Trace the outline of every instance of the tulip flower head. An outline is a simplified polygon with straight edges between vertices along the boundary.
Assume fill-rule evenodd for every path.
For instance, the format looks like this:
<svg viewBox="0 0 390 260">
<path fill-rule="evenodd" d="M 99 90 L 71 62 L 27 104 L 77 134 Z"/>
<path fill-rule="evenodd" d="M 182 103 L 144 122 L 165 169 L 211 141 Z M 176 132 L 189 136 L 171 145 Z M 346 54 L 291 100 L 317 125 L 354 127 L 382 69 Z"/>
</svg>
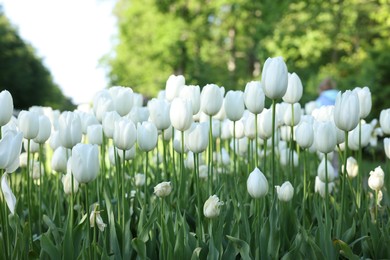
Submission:
<svg viewBox="0 0 390 260">
<path fill-rule="evenodd" d="M 222 201 L 220 201 L 217 195 L 213 195 L 209 197 L 204 204 L 203 211 L 205 217 L 210 218 L 214 218 L 220 215 L 220 206 L 224 204 Z"/>
<path fill-rule="evenodd" d="M 245 88 L 244 95 L 244 101 L 245 105 L 250 112 L 254 114 L 258 114 L 261 113 L 264 108 L 265 96 L 260 81 L 252 81 L 248 83 L 247 83 Z"/>
<path fill-rule="evenodd" d="M 13 99 L 12 96 L 9 91 L 5 90 L 4 90 L 0 92 L 0 128 L 8 123 L 11 119 L 13 112 L 14 107 L 13 103 Z"/>
<path fill-rule="evenodd" d="M 88 183 L 94 180 L 97 176 L 99 172 L 100 165 L 99 160 L 99 154 L 98 145 L 84 144 L 79 143 L 73 147 L 72 151 L 71 162 L 71 169 L 75 179 L 80 183 Z"/>
<path fill-rule="evenodd" d="M 252 198 L 260 198 L 265 196 L 268 192 L 268 182 L 266 178 L 262 172 L 257 168 L 255 168 L 250 174 L 247 180 L 247 188 L 248 192 Z"/>
<path fill-rule="evenodd" d="M 138 123 L 137 130 L 137 140 L 140 150 L 145 151 L 147 152 L 152 150 L 156 147 L 157 143 L 158 135 L 157 129 L 153 123 L 147 121 L 142 123 Z"/>
<path fill-rule="evenodd" d="M 245 108 L 244 102 L 243 93 L 242 91 L 235 91 L 231 90 L 227 92 L 225 99 L 224 106 L 227 118 L 232 121 L 238 121 L 242 116 L 244 112 Z"/>
<path fill-rule="evenodd" d="M 191 152 L 196 153 L 200 153 L 206 150 L 209 140 L 209 134 L 208 136 L 209 131 L 209 127 L 208 123 L 204 122 L 203 123 L 199 123 L 195 125 L 195 127 L 189 130 L 187 137 L 187 141 L 186 143 L 187 147 Z"/>
<path fill-rule="evenodd" d="M 101 145 L 103 142 L 103 129 L 102 125 L 98 124 L 94 124 L 96 125 L 91 125 L 87 127 L 87 132 L 88 142 L 91 144 Z"/>
<path fill-rule="evenodd" d="M 380 114 L 380 118 L 379 119 L 381 128 L 385 134 L 390 135 L 390 108 L 388 109 L 382 110 Z"/>
<path fill-rule="evenodd" d="M 197 114 L 199 112 L 200 108 L 200 87 L 197 85 L 189 85 L 183 87 L 180 92 L 179 97 L 189 100 L 191 102 L 192 106 L 193 115 Z"/>
<path fill-rule="evenodd" d="M 37 113 L 23 110 L 19 113 L 18 120 L 18 125 L 21 132 L 23 132 L 23 137 L 26 139 L 33 139 L 38 136 L 39 126 L 39 116 Z"/>
<path fill-rule="evenodd" d="M 289 181 L 287 181 L 283 183 L 282 186 L 275 186 L 278 197 L 279 200 L 282 201 L 287 202 L 291 200 L 294 194 L 294 189 L 292 185 Z"/>
<path fill-rule="evenodd" d="M 303 87 L 301 81 L 299 77 L 296 73 L 291 73 L 293 74 L 288 73 L 288 83 L 286 92 L 283 97 L 283 101 L 292 104 L 299 102 L 302 96 L 303 91 Z"/>
<path fill-rule="evenodd" d="M 22 132 L 10 131 L 6 132 L 2 139 L 0 141 L 0 169 L 5 169 L 6 172 L 11 173 L 15 171 L 19 167 L 20 163 L 19 158 L 22 146 L 23 134 Z"/>
<path fill-rule="evenodd" d="M 115 109 L 115 110 L 120 116 L 124 116 L 129 113 L 133 105 L 133 91 L 131 88 L 127 87 L 116 86 L 114 87 L 109 88 L 109 92 L 112 98 Z"/>
<path fill-rule="evenodd" d="M 159 197 L 164 197 L 168 196 L 171 192 L 172 191 L 172 187 L 170 183 L 171 182 L 162 182 L 158 184 L 154 187 L 154 194 Z"/>
<path fill-rule="evenodd" d="M 384 138 L 384 147 L 385 153 L 388 159 L 390 159 L 390 138 Z"/>
<path fill-rule="evenodd" d="M 102 216 L 101 218 L 100 212 L 98 209 L 98 205 L 95 205 L 93 208 L 92 212 L 90 214 L 90 226 L 91 228 L 95 227 L 95 224 L 102 233 L 107 225 L 103 222 Z"/>
<path fill-rule="evenodd" d="M 335 178 L 335 172 L 333 167 L 331 163 L 327 160 L 324 159 L 326 158 L 323 158 L 317 169 L 317 175 L 321 181 L 325 183 L 328 182 L 328 183 L 333 181 Z M 327 178 L 326 180 L 325 162 L 327 165 Z"/>
<path fill-rule="evenodd" d="M 114 122 L 115 123 L 113 137 L 114 144 L 118 149 L 123 150 L 128 150 L 132 148 L 136 142 L 137 132 L 136 128 L 134 124 L 131 120 L 124 118 L 122 118 Z"/>
<path fill-rule="evenodd" d="M 82 136 L 82 131 L 81 120 L 78 114 L 77 114 L 73 112 L 65 111 L 60 115 L 59 122 L 59 138 L 61 146 L 70 149 L 77 144 L 81 142 Z"/>
<path fill-rule="evenodd" d="M 282 57 L 277 57 L 275 58 L 268 58 L 265 63 L 263 67 L 262 76 L 262 84 L 263 90 L 266 96 L 271 99 L 275 99 L 282 98 L 285 94 L 287 89 L 288 83 L 288 72 L 287 67 Z"/>
<path fill-rule="evenodd" d="M 170 119 L 169 113 L 170 109 L 170 103 L 167 101 L 163 99 L 159 99 L 153 98 L 152 100 L 148 102 L 148 105 L 150 120 L 154 123 L 158 130 L 163 130 L 168 129 L 171 124 Z"/>
<path fill-rule="evenodd" d="M 366 118 L 369 114 L 371 110 L 372 106 L 372 102 L 370 89 L 367 87 L 359 88 L 361 87 L 357 87 L 353 90 L 357 93 L 359 101 L 360 115 L 360 119 L 362 119 Z"/>
<path fill-rule="evenodd" d="M 191 102 L 190 102 L 185 99 L 180 98 L 176 98 L 172 101 L 170 109 L 170 118 L 172 126 L 176 129 L 180 131 L 184 131 L 190 128 L 193 120 L 192 117 L 193 115 L 192 110 L 192 106 Z"/>
<path fill-rule="evenodd" d="M 371 171 L 368 180 L 368 185 L 372 190 L 377 191 L 381 190 L 384 184 L 384 172 L 380 165 L 374 169 L 376 170 Z"/>
<path fill-rule="evenodd" d="M 220 110 L 222 106 L 223 100 L 223 91 L 221 91 L 220 87 L 214 84 L 208 84 L 202 88 L 200 99 L 201 99 L 201 110 L 206 114 L 210 116 L 213 116 L 217 114 Z"/>
<path fill-rule="evenodd" d="M 171 75 L 170 75 L 166 83 L 165 95 L 167 100 L 169 101 L 173 101 L 174 98 L 178 97 L 182 88 L 184 87 L 185 83 L 185 79 L 183 75 L 177 75 L 179 76 Z"/>
<path fill-rule="evenodd" d="M 336 98 L 336 103 L 335 103 L 333 115 L 334 115 L 334 121 L 337 127 L 341 130 L 346 131 L 350 131 L 354 129 L 358 125 L 360 118 L 360 114 L 359 99 L 357 93 L 353 91 L 348 90 L 343 93 L 339 92 Z"/>
</svg>

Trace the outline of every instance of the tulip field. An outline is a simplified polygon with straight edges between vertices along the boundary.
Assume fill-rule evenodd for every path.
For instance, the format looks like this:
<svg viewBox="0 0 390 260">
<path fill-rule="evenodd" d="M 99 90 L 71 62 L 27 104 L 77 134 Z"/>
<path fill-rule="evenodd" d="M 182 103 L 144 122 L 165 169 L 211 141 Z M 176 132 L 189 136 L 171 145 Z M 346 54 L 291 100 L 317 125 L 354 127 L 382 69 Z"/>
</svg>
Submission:
<svg viewBox="0 0 390 260">
<path fill-rule="evenodd" d="M 14 114 L 13 98 L 7 90 L 0 92 L 0 170 L 1 180 L 0 207 L 0 259 L 305 259 L 390 259 L 390 241 L 390 178 L 384 175 L 390 170 L 390 108 L 382 111 L 378 119 L 368 120 L 372 105 L 370 87 L 358 87 L 338 92 L 333 105 L 321 105 L 314 101 L 304 104 L 300 103 L 304 88 L 298 75 L 289 72 L 281 56 L 265 61 L 261 79 L 247 83 L 241 90 L 226 90 L 212 83 L 201 87 L 186 84 L 184 76 L 171 75 L 157 97 L 148 100 L 128 87 L 110 87 L 95 94 L 89 105 L 73 111 L 60 112 L 47 107 L 32 107 Z"/>
</svg>

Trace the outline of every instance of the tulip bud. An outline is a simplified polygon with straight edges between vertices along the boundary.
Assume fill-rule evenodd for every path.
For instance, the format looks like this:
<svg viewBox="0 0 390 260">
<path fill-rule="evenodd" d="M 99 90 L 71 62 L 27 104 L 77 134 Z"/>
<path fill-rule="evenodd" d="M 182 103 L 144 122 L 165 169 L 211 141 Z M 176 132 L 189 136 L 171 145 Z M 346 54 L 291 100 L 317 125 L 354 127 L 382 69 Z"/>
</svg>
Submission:
<svg viewBox="0 0 390 260">
<path fill-rule="evenodd" d="M 131 149 L 134 145 L 136 140 L 137 132 L 137 131 L 133 122 L 132 121 L 125 118 L 121 118 L 115 122 L 113 137 L 114 144 L 118 149 L 123 150 L 127 150 Z"/>
<path fill-rule="evenodd" d="M 382 129 L 385 134 L 390 135 L 390 108 L 388 109 L 382 110 L 380 114 L 380 125 Z"/>
<path fill-rule="evenodd" d="M 135 158 L 136 154 L 136 147 L 134 144 L 133 147 L 128 150 L 125 150 L 125 160 L 131 160 Z M 123 159 L 123 152 L 119 152 L 118 154 L 121 159 Z"/>
<path fill-rule="evenodd" d="M 142 94 L 138 93 L 133 93 L 133 106 L 132 111 L 133 109 L 133 108 L 138 107 L 142 107 L 144 102 L 144 98 Z"/>
<path fill-rule="evenodd" d="M 20 165 L 19 157 L 22 147 L 23 133 L 10 130 L 6 132 L 2 139 L 0 141 L 0 169 L 5 169 L 6 172 L 11 173 L 15 171 Z"/>
<path fill-rule="evenodd" d="M 214 116 L 218 113 L 222 106 L 223 100 L 223 94 L 221 90 L 217 85 L 213 84 L 208 84 L 202 88 L 200 99 L 201 99 L 201 110 L 206 114 L 210 116 Z"/>
<path fill-rule="evenodd" d="M 299 77 L 296 73 L 291 73 L 293 74 L 288 73 L 288 83 L 286 92 L 283 97 L 283 101 L 292 104 L 299 102 L 302 96 L 303 91 L 303 87 L 301 81 Z"/>
<path fill-rule="evenodd" d="M 290 125 L 296 126 L 300 121 L 302 113 L 300 104 L 299 103 L 295 103 L 293 104 L 294 108 L 294 115 L 292 115 L 292 110 L 291 106 L 288 106 L 284 112 L 283 117 L 284 124 L 288 126 L 292 126 Z"/>
<path fill-rule="evenodd" d="M 354 129 L 358 125 L 360 117 L 359 100 L 358 95 L 352 91 L 348 90 L 343 93 L 339 92 L 336 98 L 336 103 L 335 103 L 333 115 L 334 115 L 334 121 L 337 127 L 338 128 L 344 131 L 350 131 Z"/>
<path fill-rule="evenodd" d="M 158 184 L 154 187 L 154 194 L 159 197 L 165 197 L 169 195 L 171 193 L 172 189 L 170 182 L 162 182 Z"/>
<path fill-rule="evenodd" d="M 335 174 L 334 169 L 331 163 L 327 160 L 324 159 L 326 158 L 323 158 L 317 169 L 317 175 L 322 182 L 326 183 L 332 182 L 335 178 Z M 327 180 L 326 178 L 325 163 L 327 163 Z"/>
<path fill-rule="evenodd" d="M 91 144 L 102 145 L 103 141 L 103 129 L 102 125 L 98 124 L 94 125 L 91 125 L 87 127 L 87 132 L 88 142 Z"/>
<path fill-rule="evenodd" d="M 95 227 L 95 223 L 96 224 L 98 228 L 102 233 L 107 225 L 104 223 L 102 218 L 100 214 L 100 211 L 97 210 L 98 206 L 95 206 L 92 211 L 90 215 L 90 226 L 91 228 Z"/>
<path fill-rule="evenodd" d="M 244 95 L 244 99 L 245 105 L 250 112 L 254 114 L 258 114 L 261 113 L 264 108 L 265 96 L 260 81 L 252 81 L 248 83 L 247 83 L 245 88 Z"/>
<path fill-rule="evenodd" d="M 133 90 L 130 88 L 126 87 L 116 86 L 117 87 L 112 87 L 108 90 L 112 98 L 115 109 L 115 110 L 120 116 L 124 116 L 129 113 L 133 105 Z"/>
<path fill-rule="evenodd" d="M 270 109 L 264 109 L 260 114 L 258 120 L 258 128 L 260 139 L 261 137 L 264 141 L 272 136 L 272 110 Z"/>
<path fill-rule="evenodd" d="M 384 183 L 384 172 L 381 167 L 382 166 L 379 166 L 375 168 L 375 170 L 370 172 L 370 175 L 368 179 L 368 185 L 372 190 L 379 191 L 383 187 Z"/>
<path fill-rule="evenodd" d="M 70 171 L 67 174 L 63 175 L 62 180 L 64 191 L 65 194 L 68 195 L 72 194 L 72 179 L 71 181 L 72 175 Z M 78 182 L 74 177 L 73 182 L 73 192 L 76 193 L 77 193 L 79 187 L 79 183 Z"/>
<path fill-rule="evenodd" d="M 66 173 L 67 171 L 67 149 L 63 147 L 59 146 L 54 152 L 52 158 L 51 165 L 52 169 L 58 172 Z"/>
<path fill-rule="evenodd" d="M 199 86 L 189 85 L 183 87 L 180 92 L 179 97 L 190 101 L 192 105 L 193 115 L 197 114 L 199 112 L 200 108 L 200 88 Z"/>
<path fill-rule="evenodd" d="M 356 177 L 358 173 L 358 169 L 359 167 L 357 162 L 355 158 L 351 157 L 348 157 L 347 161 L 347 165 L 346 167 L 348 176 L 351 178 L 352 178 Z M 343 166 L 342 171 L 344 174 L 344 168 Z"/>
<path fill-rule="evenodd" d="M 361 128 L 361 132 L 360 136 L 361 140 L 360 147 L 359 146 L 359 127 L 357 127 L 348 133 L 348 138 L 349 140 L 348 145 L 350 149 L 356 151 L 367 146 L 369 144 L 371 136 L 373 129 L 371 125 L 369 124 L 362 124 Z"/>
<path fill-rule="evenodd" d="M 288 72 L 287 67 L 282 57 L 278 57 L 274 58 L 268 58 L 264 64 L 262 74 L 262 84 L 263 90 L 266 96 L 271 99 L 276 99 L 281 98 L 284 96 L 287 89 L 288 81 Z"/>
<path fill-rule="evenodd" d="M 384 138 L 384 147 L 385 153 L 388 159 L 390 159 L 390 138 Z"/>
<path fill-rule="evenodd" d="M 195 125 L 195 127 L 189 130 L 187 138 L 188 138 L 187 142 L 186 143 L 188 149 L 194 153 L 200 153 L 206 150 L 209 141 L 209 137 L 208 132 L 209 134 L 209 128 L 208 123 L 204 122 L 203 123 L 199 123 Z"/>
<path fill-rule="evenodd" d="M 83 134 L 87 134 L 87 128 L 92 125 L 96 125 L 100 124 L 100 123 L 93 114 L 87 113 L 78 113 L 82 124 L 82 132 Z"/>
<path fill-rule="evenodd" d="M 138 172 L 135 176 L 135 185 L 138 187 L 143 186 L 145 183 L 145 174 L 139 173 Z"/>
<path fill-rule="evenodd" d="M 363 119 L 367 117 L 371 110 L 372 106 L 371 93 L 369 88 L 368 87 L 360 88 L 361 87 L 357 87 L 353 90 L 357 93 L 359 101 L 360 115 L 360 119 Z"/>
<path fill-rule="evenodd" d="M 255 139 L 256 137 L 255 115 L 256 116 L 258 116 L 251 113 L 250 112 L 246 118 L 245 117 L 244 124 L 244 133 L 247 138 L 251 140 Z"/>
<path fill-rule="evenodd" d="M 157 143 L 158 135 L 157 129 L 153 123 L 151 122 L 143 122 L 142 124 L 138 123 L 137 132 L 137 140 L 140 150 L 147 152 L 152 150 L 156 147 Z"/>
<path fill-rule="evenodd" d="M 15 212 L 16 198 L 11 189 L 8 183 L 7 178 L 8 176 L 7 171 L 1 178 L 1 189 L 3 193 L 4 198 L 11 213 L 12 214 L 16 213 Z"/>
<path fill-rule="evenodd" d="M 326 192 L 326 183 L 321 181 L 319 177 L 317 176 L 316 175 L 315 184 L 315 192 L 321 194 L 319 195 L 323 198 L 325 198 Z M 329 182 L 328 185 L 328 190 L 329 194 L 332 193 L 333 189 L 335 186 L 334 182 Z"/>
<path fill-rule="evenodd" d="M 167 129 L 171 125 L 169 113 L 170 109 L 170 103 L 163 99 L 157 99 L 153 98 L 152 100 L 148 102 L 148 106 L 150 118 L 150 120 L 154 123 L 158 130 L 163 130 Z"/>
<path fill-rule="evenodd" d="M 281 201 L 287 202 L 291 200 L 294 194 L 294 189 L 292 185 L 289 181 L 282 183 L 282 186 L 275 186 L 277 192 L 278 198 Z"/>
<path fill-rule="evenodd" d="M 82 136 L 82 130 L 80 117 L 75 113 L 67 111 L 65 111 L 60 115 L 59 122 L 59 139 L 62 146 L 66 148 L 70 149 L 77 144 L 81 142 Z"/>
<path fill-rule="evenodd" d="M 99 122 L 102 122 L 104 116 L 106 112 L 112 111 L 116 109 L 115 108 L 114 102 L 111 96 L 108 91 L 109 90 L 104 90 L 102 91 L 97 93 L 94 98 L 93 101 L 93 110 L 96 117 Z"/>
<path fill-rule="evenodd" d="M 34 142 L 41 144 L 45 143 L 49 138 L 51 133 L 51 123 L 48 117 L 44 115 L 40 115 L 39 118 L 39 127 L 38 134 L 34 139 L 33 138 Z"/>
<path fill-rule="evenodd" d="M 110 112 L 106 112 L 104 116 L 103 115 L 102 125 L 105 136 L 109 138 L 113 138 L 115 123 L 117 121 L 122 118 L 120 116 L 116 111 L 108 111 Z"/>
<path fill-rule="evenodd" d="M 192 117 L 193 115 L 192 110 L 192 106 L 190 102 L 184 99 L 180 98 L 175 98 L 172 102 L 170 110 L 170 118 L 172 126 L 176 129 L 180 131 L 184 131 L 190 128 L 192 123 Z"/>
<path fill-rule="evenodd" d="M 33 139 L 38 135 L 39 127 L 39 116 L 37 113 L 23 110 L 19 113 L 18 120 L 18 125 L 21 132 L 23 132 L 23 137 L 27 139 Z"/>
<path fill-rule="evenodd" d="M 210 218 L 214 218 L 220 215 L 220 206 L 224 204 L 222 201 L 221 202 L 217 196 L 218 195 L 213 195 L 209 197 L 204 204 L 203 211 L 205 217 Z"/>
<path fill-rule="evenodd" d="M 100 163 L 99 162 L 99 153 L 97 145 L 83 144 L 79 143 L 73 147 L 72 151 L 71 162 L 71 168 L 75 179 L 80 183 L 88 183 L 94 180 L 97 176 L 99 172 Z"/>
<path fill-rule="evenodd" d="M 230 136 L 231 134 L 232 138 L 234 134 L 236 139 L 240 139 L 244 137 L 245 134 L 244 129 L 244 122 L 241 120 L 239 120 L 234 123 L 233 121 L 229 121 Z M 234 132 L 235 129 L 235 133 Z"/>
<path fill-rule="evenodd" d="M 314 127 L 314 134 L 315 132 L 314 139 L 316 150 L 323 153 L 329 153 L 333 151 L 336 145 L 336 131 L 335 127 L 333 123 L 329 121 L 325 121 L 323 122 L 315 122 Z"/>
<path fill-rule="evenodd" d="M 224 105 L 227 118 L 232 121 L 238 121 L 242 116 L 244 112 L 245 108 L 243 96 L 243 92 L 241 91 L 235 91 L 231 90 L 227 92 Z"/>
<path fill-rule="evenodd" d="M 4 90 L 0 92 L 0 117 L 0 128 L 5 125 L 9 122 L 12 116 L 14 107 L 13 103 L 13 99 L 12 96 L 9 91 L 5 90 Z"/>
<path fill-rule="evenodd" d="M 146 107 L 136 107 L 138 106 L 134 107 L 133 108 L 127 116 L 126 114 L 126 118 L 130 119 L 136 125 L 139 123 L 141 123 L 148 120 L 149 116 L 149 109 Z"/>
<path fill-rule="evenodd" d="M 308 148 L 312 146 L 314 139 L 314 133 L 312 124 L 304 121 L 299 124 L 298 125 L 295 132 L 296 141 L 300 147 L 304 148 Z"/>
<path fill-rule="evenodd" d="M 185 80 L 184 76 L 180 75 L 176 76 L 174 75 L 170 75 L 166 83 L 166 90 L 165 95 L 168 101 L 173 101 L 174 99 L 175 98 L 179 96 L 181 90 L 185 84 Z"/>
<path fill-rule="evenodd" d="M 247 188 L 248 192 L 252 198 L 260 198 L 265 196 L 268 192 L 268 182 L 266 178 L 262 172 L 257 168 L 255 168 L 250 174 L 247 180 Z"/>
</svg>

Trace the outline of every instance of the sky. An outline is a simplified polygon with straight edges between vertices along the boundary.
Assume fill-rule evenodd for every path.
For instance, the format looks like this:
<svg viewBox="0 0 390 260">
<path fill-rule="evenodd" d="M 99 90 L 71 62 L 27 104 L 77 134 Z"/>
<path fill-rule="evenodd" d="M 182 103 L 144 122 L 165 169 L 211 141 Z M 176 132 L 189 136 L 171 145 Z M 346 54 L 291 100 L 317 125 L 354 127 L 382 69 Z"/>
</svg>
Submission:
<svg viewBox="0 0 390 260">
<path fill-rule="evenodd" d="M 42 58 L 46 67 L 50 70 L 55 82 L 59 85 L 64 94 L 72 99 L 75 104 L 89 103 L 95 93 L 108 85 L 104 69 L 99 64 L 99 60 L 112 50 L 116 30 L 115 19 L 112 12 L 116 0 L 0 0 L 5 14 L 17 29 L 21 37 L 35 48 L 38 56 Z"/>
</svg>

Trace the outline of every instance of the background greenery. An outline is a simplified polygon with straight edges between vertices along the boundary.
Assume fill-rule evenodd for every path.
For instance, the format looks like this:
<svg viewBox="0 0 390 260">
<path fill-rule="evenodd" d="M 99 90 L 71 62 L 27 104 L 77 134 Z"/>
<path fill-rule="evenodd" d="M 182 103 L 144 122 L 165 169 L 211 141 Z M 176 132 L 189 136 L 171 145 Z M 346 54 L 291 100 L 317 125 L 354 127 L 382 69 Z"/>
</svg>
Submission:
<svg viewBox="0 0 390 260">
<path fill-rule="evenodd" d="M 350 89 L 356 86 L 369 86 L 373 94 L 373 103 L 376 104 L 371 115 L 376 117 L 390 96 L 390 4 L 388 0 L 340 0 L 326 1 L 318 0 L 300 1 L 292 0 L 280 1 L 266 0 L 258 1 L 236 0 L 190 0 L 119 0 L 116 5 L 115 14 L 118 20 L 118 36 L 116 48 L 103 60 L 109 70 L 108 74 L 112 85 L 124 85 L 151 96 L 156 94 L 158 90 L 164 88 L 166 80 L 171 73 L 182 74 L 186 77 L 187 84 L 197 84 L 203 86 L 208 83 L 215 83 L 229 89 L 243 89 L 247 81 L 259 79 L 263 64 L 267 57 L 283 56 L 288 66 L 290 72 L 295 72 L 300 76 L 305 88 L 304 102 L 316 98 L 318 84 L 324 77 L 331 76 L 337 81 L 339 90 Z"/>
</svg>

